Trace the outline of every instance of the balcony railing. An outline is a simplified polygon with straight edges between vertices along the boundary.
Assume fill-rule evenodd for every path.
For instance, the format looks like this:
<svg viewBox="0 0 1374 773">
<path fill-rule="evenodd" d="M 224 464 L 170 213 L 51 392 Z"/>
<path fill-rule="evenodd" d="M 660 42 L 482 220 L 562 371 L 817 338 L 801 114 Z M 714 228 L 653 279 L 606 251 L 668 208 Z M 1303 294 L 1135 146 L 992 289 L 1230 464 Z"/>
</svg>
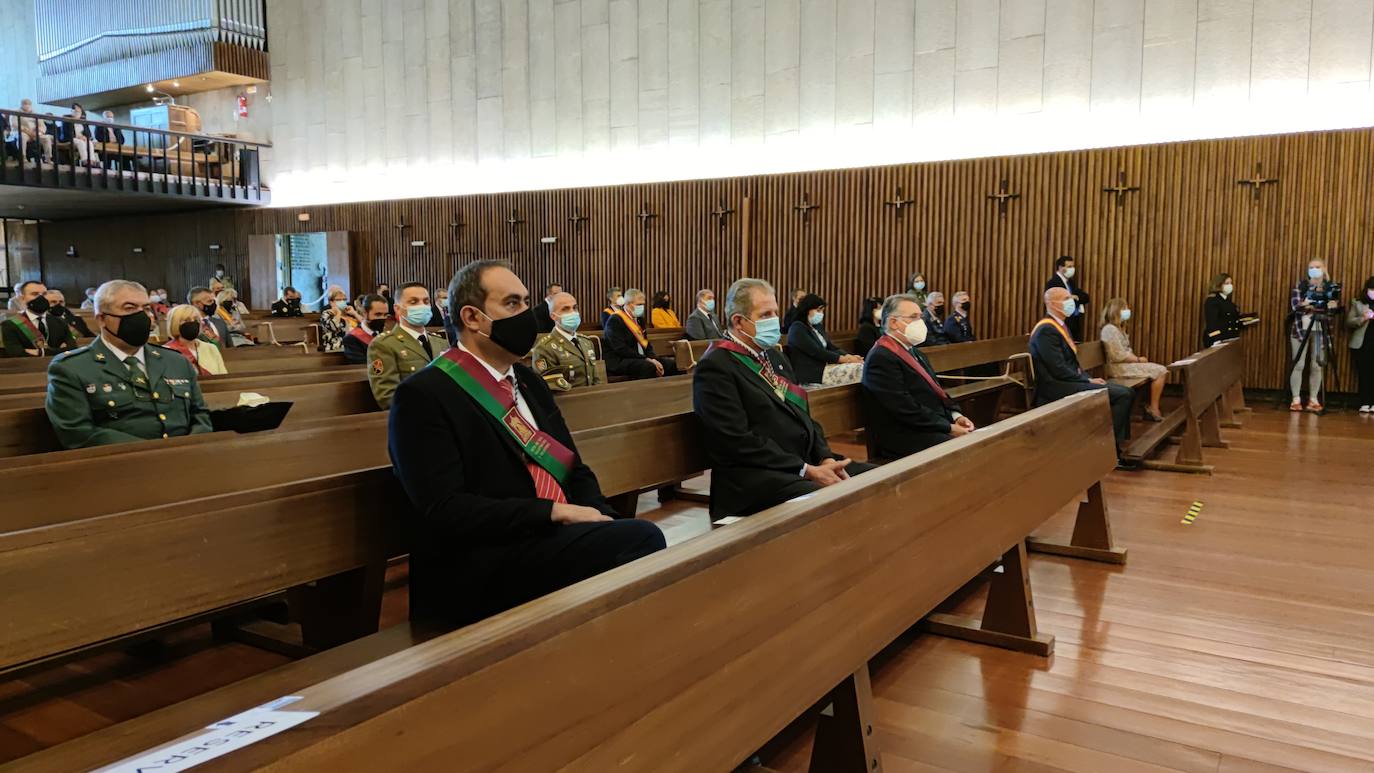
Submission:
<svg viewBox="0 0 1374 773">
<path fill-rule="evenodd" d="M 0 185 L 25 185 L 34 187 L 161 194 L 214 199 L 229 203 L 264 204 L 270 202 L 270 191 L 261 183 L 260 150 L 268 144 L 222 137 L 0 109 L 0 131 L 4 132 L 0 152 Z"/>
</svg>

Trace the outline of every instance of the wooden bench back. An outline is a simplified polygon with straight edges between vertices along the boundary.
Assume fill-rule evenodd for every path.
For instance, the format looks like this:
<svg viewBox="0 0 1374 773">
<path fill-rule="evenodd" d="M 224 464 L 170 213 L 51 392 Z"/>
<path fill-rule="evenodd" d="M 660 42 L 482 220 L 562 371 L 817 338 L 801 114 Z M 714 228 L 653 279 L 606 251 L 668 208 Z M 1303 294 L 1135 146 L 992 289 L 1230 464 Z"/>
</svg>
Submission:
<svg viewBox="0 0 1374 773">
<path fill-rule="evenodd" d="M 922 350 L 937 372 L 949 372 L 991 363 L 1003 363 L 1014 356 L 1027 354 L 1028 350 L 1029 335 L 1021 335 L 976 341 L 967 343 L 927 347 Z"/>
<path fill-rule="evenodd" d="M 1189 356 L 1178 367 L 1182 374 L 1186 404 L 1191 415 L 1198 417 L 1214 406 L 1224 393 L 1241 378 L 1244 370 L 1244 353 L 1243 344 L 1237 342 L 1209 348 Z"/>
<path fill-rule="evenodd" d="M 200 383 L 207 400 L 212 393 L 267 392 L 276 387 L 361 381 L 366 382 L 367 377 L 365 369 L 359 365 L 349 365 L 322 369 L 317 371 L 290 371 L 283 373 L 273 371 L 200 377 Z M 34 388 L 9 390 L 0 389 L 0 410 L 13 408 L 40 407 L 44 404 L 46 389 L 46 377 L 41 374 L 33 374 L 43 380 Z M 0 377 L 0 383 L 5 383 L 5 379 Z"/>
<path fill-rule="evenodd" d="M 778 507 L 496 616 L 329 679 L 285 693 L 301 697 L 289 710 L 321 712 L 314 720 L 231 753 L 215 763 L 218 770 L 246 770 L 270 764 L 286 769 L 417 769 L 459 761 L 463 769 L 495 769 L 515 762 L 529 770 L 731 770 L 941 602 L 1113 469 L 1115 456 L 1106 396 L 1098 391 L 1068 398 Z M 203 731 L 204 721 L 184 720 L 178 729 L 189 736 Z M 159 747 L 174 737 L 144 738 Z"/>
</svg>

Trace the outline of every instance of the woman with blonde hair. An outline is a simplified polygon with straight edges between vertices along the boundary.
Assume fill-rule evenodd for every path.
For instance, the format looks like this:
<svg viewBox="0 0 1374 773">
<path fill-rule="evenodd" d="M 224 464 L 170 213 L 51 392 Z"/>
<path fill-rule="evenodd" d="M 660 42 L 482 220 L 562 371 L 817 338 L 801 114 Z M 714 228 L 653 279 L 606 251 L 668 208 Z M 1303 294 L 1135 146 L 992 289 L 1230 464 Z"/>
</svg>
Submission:
<svg viewBox="0 0 1374 773">
<path fill-rule="evenodd" d="M 163 347 L 179 353 L 195 367 L 199 376 L 221 375 L 228 372 L 217 345 L 200 338 L 203 318 L 199 309 L 190 304 L 182 304 L 173 307 L 168 314 L 169 340 Z"/>
<path fill-rule="evenodd" d="M 237 292 L 231 289 L 225 289 L 220 291 L 216 297 L 217 307 L 215 312 L 225 323 L 230 334 L 231 344 L 235 347 L 252 345 L 256 343 L 248 336 L 246 325 L 243 321 L 241 307 L 237 300 Z"/>
<path fill-rule="evenodd" d="M 1146 378 L 1151 380 L 1150 391 L 1150 401 L 1144 415 L 1147 420 L 1158 422 L 1164 420 L 1159 403 L 1168 377 L 1168 367 L 1149 362 L 1147 358 L 1134 354 L 1129 337 L 1122 328 L 1132 317 L 1131 310 L 1124 299 L 1114 298 L 1108 301 L 1102 313 L 1100 338 L 1104 348 L 1106 375 L 1110 378 Z"/>
</svg>

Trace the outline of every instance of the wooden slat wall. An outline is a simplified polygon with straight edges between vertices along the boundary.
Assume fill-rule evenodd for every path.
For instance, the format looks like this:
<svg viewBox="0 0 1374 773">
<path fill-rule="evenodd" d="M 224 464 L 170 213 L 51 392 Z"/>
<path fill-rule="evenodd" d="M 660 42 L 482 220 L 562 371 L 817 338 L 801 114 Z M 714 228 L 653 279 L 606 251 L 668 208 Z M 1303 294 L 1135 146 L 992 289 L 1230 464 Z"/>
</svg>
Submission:
<svg viewBox="0 0 1374 773">
<path fill-rule="evenodd" d="M 1238 303 L 1266 318 L 1250 335 L 1248 385 L 1278 388 L 1286 357 L 1283 328 L 1289 288 L 1312 256 L 1324 257 L 1352 295 L 1374 270 L 1368 202 L 1374 157 L 1374 130 L 1360 129 L 741 178 L 364 203 L 47 224 L 42 233 L 45 277 L 69 292 L 116 274 L 169 284 L 177 295 L 216 262 L 204 246 L 217 241 L 231 271 L 244 278 L 249 234 L 344 230 L 355 232 L 360 287 L 381 279 L 442 284 L 459 265 L 478 257 L 510 258 L 533 291 L 553 278 L 571 288 L 586 309 L 598 308 L 607 285 L 670 290 L 680 315 L 689 312 L 694 292 L 704 286 L 721 291 L 741 272 L 744 197 L 751 199 L 749 273 L 772 280 L 782 291 L 804 286 L 828 298 L 831 329 L 853 328 L 861 297 L 898 291 L 912 270 L 925 271 L 934 289 L 972 291 L 976 330 L 986 337 L 1024 333 L 1040 315 L 1040 293 L 1056 256 L 1067 253 L 1079 258 L 1079 275 L 1101 309 L 1112 296 L 1126 297 L 1136 311 L 1132 326 L 1138 351 L 1165 363 L 1194 351 L 1200 343 L 1201 299 L 1211 276 L 1224 269 L 1235 275 Z M 1251 176 L 1257 162 L 1280 183 L 1265 186 L 1259 202 L 1237 180 Z M 1017 197 L 1002 216 L 989 198 L 1004 177 Z M 1102 188 L 1116 184 L 1118 169 L 1140 191 L 1126 194 L 1122 207 Z M 913 202 L 900 218 L 888 205 L 899 185 Z M 808 225 L 794 208 L 805 194 L 817 205 Z M 731 210 L 723 230 L 709 214 L 721 201 Z M 658 215 L 645 230 L 636 215 L 643 207 Z M 61 258 L 68 242 L 79 245 L 81 260 Z M 1342 357 L 1342 388 L 1353 386 L 1347 358 Z M 579 232 L 569 220 L 575 210 L 588 217 Z M 513 210 L 524 221 L 512 230 L 505 222 Z M 134 243 L 146 249 L 136 260 L 128 252 Z M 539 243 L 542 236 L 557 236 L 553 246 Z M 251 297 L 256 308 L 272 299 Z M 297 223 L 301 210 L 313 219 Z"/>
</svg>

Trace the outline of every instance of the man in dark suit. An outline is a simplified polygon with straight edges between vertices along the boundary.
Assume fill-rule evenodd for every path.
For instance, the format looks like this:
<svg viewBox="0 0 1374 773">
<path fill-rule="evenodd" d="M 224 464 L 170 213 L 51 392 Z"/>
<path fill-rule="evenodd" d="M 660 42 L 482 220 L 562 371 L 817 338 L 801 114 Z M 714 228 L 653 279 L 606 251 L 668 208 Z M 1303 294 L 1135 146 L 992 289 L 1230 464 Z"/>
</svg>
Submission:
<svg viewBox="0 0 1374 773">
<path fill-rule="evenodd" d="M 363 297 L 364 324 L 353 328 L 343 337 L 341 349 L 348 364 L 366 364 L 368 348 L 375 337 L 385 331 L 388 318 L 388 304 L 386 299 L 379 295 L 370 294 Z"/>
<path fill-rule="evenodd" d="M 93 333 L 85 322 L 80 316 L 73 313 L 66 305 L 64 292 L 50 287 L 45 295 L 49 303 L 48 318 L 58 317 L 62 319 L 76 336 L 88 338 L 93 337 Z"/>
<path fill-rule="evenodd" d="M 202 314 L 202 339 L 216 344 L 222 351 L 232 347 L 232 342 L 228 328 L 227 323 L 215 313 L 217 306 L 215 296 L 208 287 L 199 286 L 189 289 L 187 296 L 187 302 L 200 310 Z"/>
<path fill-rule="evenodd" d="M 959 412 L 957 406 L 939 383 L 935 371 L 919 348 L 927 336 L 927 328 L 917 296 L 908 294 L 890 296 L 882 306 L 881 328 L 883 333 L 865 359 L 862 383 L 862 392 L 868 420 L 867 432 L 872 433 L 872 446 L 881 459 L 897 459 L 966 434 L 974 429 L 973 423 Z"/>
<path fill-rule="evenodd" d="M 775 349 L 781 336 L 777 301 L 773 288 L 765 280 L 746 278 L 735 281 L 728 292 L 725 306 L 730 336 L 716 343 L 698 363 L 693 380 L 694 411 L 701 421 L 711 466 L 711 517 L 750 515 L 869 470 L 874 466 L 838 457 L 827 445 L 823 428 L 811 418 L 805 391 L 796 385 L 786 359 Z"/>
<path fill-rule="evenodd" d="M 304 315 L 301 304 L 302 298 L 300 292 L 290 285 L 283 289 L 282 297 L 271 304 L 270 315 L 274 317 L 300 317 Z"/>
<path fill-rule="evenodd" d="M 1079 342 L 1083 341 L 1083 330 L 1086 308 L 1090 302 L 1090 295 L 1080 288 L 1075 278 L 1076 272 L 1075 258 L 1069 256 L 1060 256 L 1055 263 L 1055 273 L 1047 282 L 1044 289 L 1047 291 L 1054 288 L 1066 289 L 1075 300 L 1076 306 L 1075 312 L 1067 318 L 1067 327 L 1074 341 Z"/>
<path fill-rule="evenodd" d="M 125 144 L 125 138 L 122 129 L 97 124 L 94 128 L 95 138 L 97 142 L 114 144 L 121 146 Z M 102 115 L 103 121 L 107 124 L 115 123 L 113 111 L 107 110 Z"/>
<path fill-rule="evenodd" d="M 715 317 L 716 303 L 714 292 L 708 289 L 703 289 L 696 294 L 697 302 L 696 307 L 684 323 L 685 334 L 688 340 L 717 340 L 725 337 Z"/>
<path fill-rule="evenodd" d="M 563 291 L 562 287 L 559 283 L 555 282 L 545 286 L 544 295 L 539 304 L 534 309 L 538 333 L 542 334 L 553 331 L 553 321 L 550 313 L 552 306 L 551 299 Z"/>
<path fill-rule="evenodd" d="M 1100 378 L 1092 378 L 1082 369 L 1076 356 L 1076 348 L 1064 321 L 1072 316 L 1076 302 L 1066 288 L 1058 287 L 1045 291 L 1044 300 L 1048 316 L 1037 324 L 1030 337 L 1029 348 L 1035 375 L 1035 405 L 1043 405 L 1079 392 L 1107 388 L 1119 454 L 1130 433 L 1130 412 L 1134 397 L 1134 391 L 1124 386 L 1110 383 Z"/>
<path fill-rule="evenodd" d="M 0 324 L 3 357 L 43 356 L 57 353 L 71 349 L 76 341 L 64 317 L 49 315 L 50 303 L 46 297 L 47 287 L 41 282 L 32 280 L 21 283 L 16 289 L 16 300 L 20 309 Z"/>
<path fill-rule="evenodd" d="M 411 502 L 410 604 L 412 618 L 459 625 L 471 623 L 662 549 L 666 541 L 653 522 L 612 519 L 614 512 L 602 495 L 595 474 L 579 460 L 572 437 L 544 380 L 521 362 L 537 336 L 527 290 L 505 261 L 482 260 L 463 267 L 450 283 L 451 311 L 460 335 L 456 344 L 429 366 L 402 382 L 394 393 L 389 414 L 389 448 L 394 469 Z"/>
<path fill-rule="evenodd" d="M 644 317 L 646 306 L 644 292 L 630 287 L 624 294 L 624 307 L 616 310 L 606 321 L 603 332 L 603 347 L 608 374 L 627 377 L 632 380 L 678 375 L 674 357 L 657 355 L 639 323 Z"/>
</svg>

